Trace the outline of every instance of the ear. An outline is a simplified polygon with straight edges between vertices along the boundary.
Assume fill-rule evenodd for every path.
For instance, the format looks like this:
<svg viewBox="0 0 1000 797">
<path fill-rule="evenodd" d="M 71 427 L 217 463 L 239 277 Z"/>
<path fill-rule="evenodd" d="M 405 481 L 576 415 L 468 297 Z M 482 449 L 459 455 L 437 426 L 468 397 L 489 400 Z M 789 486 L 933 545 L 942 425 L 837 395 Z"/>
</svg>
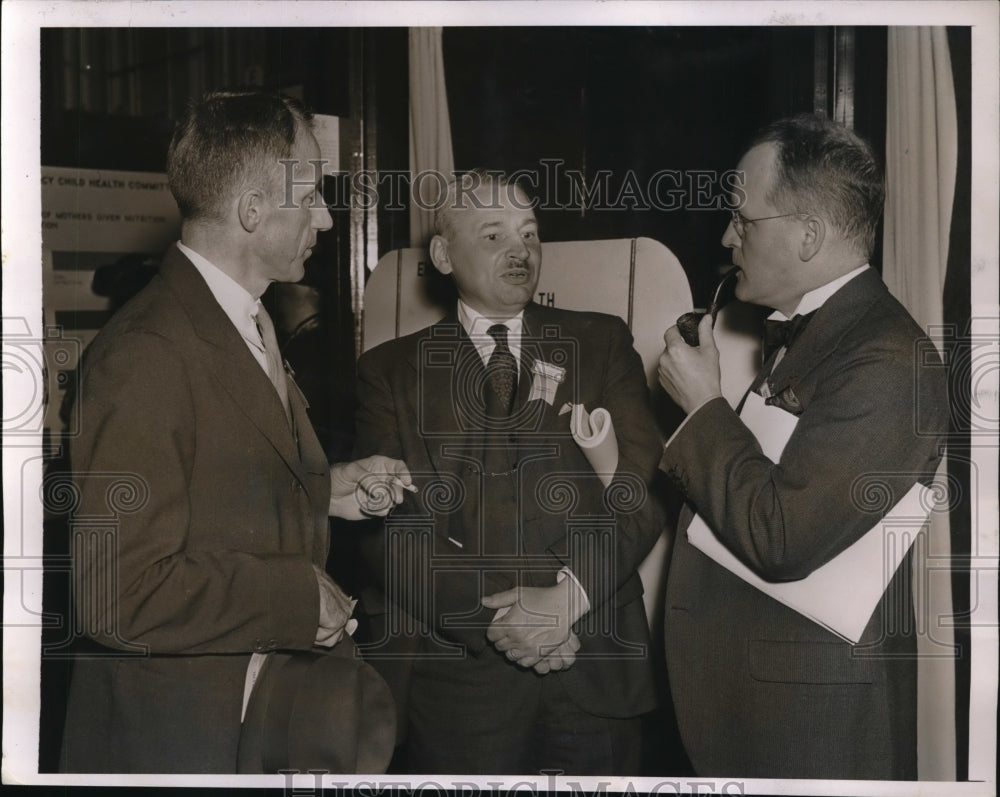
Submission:
<svg viewBox="0 0 1000 797">
<path fill-rule="evenodd" d="M 429 246 L 429 250 L 432 261 L 436 269 L 441 273 L 446 275 L 452 273 L 453 268 L 448 255 L 448 240 L 444 237 L 440 235 L 434 235 L 431 240 Z"/>
<path fill-rule="evenodd" d="M 799 247 L 799 256 L 803 262 L 808 262 L 821 250 L 825 237 L 825 221 L 818 216 L 810 215 L 804 221 L 804 230 Z"/>
<path fill-rule="evenodd" d="M 237 208 L 240 223 L 246 232 L 254 232 L 262 222 L 265 208 L 264 195 L 260 188 L 249 188 L 238 197 Z"/>
</svg>

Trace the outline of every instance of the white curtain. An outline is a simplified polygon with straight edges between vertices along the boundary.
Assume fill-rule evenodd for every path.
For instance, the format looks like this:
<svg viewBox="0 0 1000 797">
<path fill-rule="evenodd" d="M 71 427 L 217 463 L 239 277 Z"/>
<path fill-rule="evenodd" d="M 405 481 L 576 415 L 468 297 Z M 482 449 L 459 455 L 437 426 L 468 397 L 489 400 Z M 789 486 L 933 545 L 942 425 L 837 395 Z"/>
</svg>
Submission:
<svg viewBox="0 0 1000 797">
<path fill-rule="evenodd" d="M 410 245 L 414 247 L 426 247 L 433 230 L 433 207 L 444 182 L 450 180 L 454 167 L 452 144 L 444 70 L 441 28 L 409 28 L 409 102 L 410 110 L 409 161 L 415 196 L 411 196 L 410 225 Z M 434 173 L 444 178 L 435 178 Z"/>
<path fill-rule="evenodd" d="M 888 33 L 886 164 L 887 194 L 885 216 L 883 275 L 887 286 L 928 333 L 943 326 L 942 296 L 946 272 L 957 163 L 957 122 L 953 82 L 946 30 L 941 27 L 890 27 Z M 920 780 L 953 780 L 955 776 L 955 683 L 952 630 L 948 625 L 952 612 L 951 581 L 947 565 L 951 546 L 947 512 L 932 512 L 926 546 L 918 546 L 914 560 L 914 597 L 917 620 L 919 665 L 918 672 L 918 763 Z M 942 463 L 937 483 L 946 484 L 946 463 Z"/>
</svg>

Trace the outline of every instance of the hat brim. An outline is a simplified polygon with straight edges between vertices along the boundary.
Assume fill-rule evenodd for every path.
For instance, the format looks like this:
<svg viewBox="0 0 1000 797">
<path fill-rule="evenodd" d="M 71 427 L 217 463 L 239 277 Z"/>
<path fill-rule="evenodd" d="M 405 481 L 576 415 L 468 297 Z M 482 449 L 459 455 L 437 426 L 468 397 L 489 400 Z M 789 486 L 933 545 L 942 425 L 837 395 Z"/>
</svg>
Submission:
<svg viewBox="0 0 1000 797">
<path fill-rule="evenodd" d="M 378 774 L 385 771 L 392 757 L 396 731 L 396 710 L 389 688 L 379 674 L 360 658 L 352 641 L 347 637 L 329 651 L 276 652 L 269 655 L 251 694 L 241 732 L 237 768 L 238 773 L 259 774 L 283 771 Z"/>
</svg>

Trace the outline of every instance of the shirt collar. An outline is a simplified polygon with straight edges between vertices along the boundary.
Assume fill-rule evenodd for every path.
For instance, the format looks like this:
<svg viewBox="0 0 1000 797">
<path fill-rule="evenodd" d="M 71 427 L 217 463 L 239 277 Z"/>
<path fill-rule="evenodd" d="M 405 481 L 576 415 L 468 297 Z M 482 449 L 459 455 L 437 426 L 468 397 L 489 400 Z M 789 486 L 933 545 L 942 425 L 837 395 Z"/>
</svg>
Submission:
<svg viewBox="0 0 1000 797">
<path fill-rule="evenodd" d="M 776 309 L 768 318 L 772 320 L 786 320 L 797 315 L 805 315 L 818 309 L 844 285 L 870 268 L 869 264 L 865 264 L 825 284 L 806 293 L 802 298 L 789 318 Z"/>
<path fill-rule="evenodd" d="M 516 315 L 502 322 L 496 322 L 486 317 L 459 299 L 457 309 L 458 317 L 464 329 L 472 340 L 485 338 L 492 343 L 493 339 L 488 335 L 487 330 L 496 323 L 502 323 L 509 328 L 509 335 L 516 335 L 520 337 L 523 326 L 523 309 Z"/>
<path fill-rule="evenodd" d="M 226 315 L 247 342 L 259 349 L 264 350 L 254 319 L 260 306 L 259 299 L 253 296 L 228 275 L 204 257 L 181 242 L 177 242 L 177 247 L 192 263 L 204 279 L 210 291 Z"/>
<path fill-rule="evenodd" d="M 502 322 L 496 322 L 486 317 L 459 299 L 457 303 L 457 314 L 460 322 L 485 363 L 491 354 L 495 346 L 495 340 L 488 334 L 487 330 L 496 323 L 503 323 L 508 329 L 508 345 L 516 360 L 520 363 L 520 354 L 523 325 L 523 309 L 516 315 Z"/>
</svg>

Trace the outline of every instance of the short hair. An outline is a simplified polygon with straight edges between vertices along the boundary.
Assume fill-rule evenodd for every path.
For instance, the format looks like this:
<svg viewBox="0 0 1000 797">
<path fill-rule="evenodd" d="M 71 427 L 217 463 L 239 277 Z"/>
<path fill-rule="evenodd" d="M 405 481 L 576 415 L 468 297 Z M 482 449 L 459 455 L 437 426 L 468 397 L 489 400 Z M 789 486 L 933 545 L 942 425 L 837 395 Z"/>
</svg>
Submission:
<svg viewBox="0 0 1000 797">
<path fill-rule="evenodd" d="M 499 191 L 508 186 L 514 186 L 528 197 L 526 191 L 515 180 L 511 180 L 505 172 L 477 167 L 458 175 L 447 184 L 444 197 L 439 199 L 435 207 L 434 222 L 434 232 L 447 238 L 453 230 L 452 220 L 454 211 L 468 207 L 479 207 L 478 203 L 471 206 L 465 196 L 483 185 L 495 186 L 495 196 L 499 196 Z M 459 185 L 462 189 L 462 198 L 459 202 Z M 534 200 L 529 200 L 529 206 L 534 207 Z"/>
<path fill-rule="evenodd" d="M 822 213 L 837 231 L 868 258 L 874 249 L 877 226 L 884 208 L 885 188 L 883 173 L 868 142 L 846 127 L 826 118 L 811 114 L 802 114 L 772 123 L 757 133 L 750 147 L 771 143 L 777 147 L 777 171 L 767 199 L 776 208 L 785 213 Z"/>
<path fill-rule="evenodd" d="M 269 190 L 277 190 L 277 165 L 280 160 L 291 156 L 299 124 L 311 127 L 312 113 L 298 100 L 284 95 L 260 90 L 213 91 L 201 99 L 189 103 L 185 114 L 177 124 L 168 150 L 167 161 L 168 182 L 183 220 L 222 221 L 226 203 L 248 187 L 262 184 Z"/>
</svg>

